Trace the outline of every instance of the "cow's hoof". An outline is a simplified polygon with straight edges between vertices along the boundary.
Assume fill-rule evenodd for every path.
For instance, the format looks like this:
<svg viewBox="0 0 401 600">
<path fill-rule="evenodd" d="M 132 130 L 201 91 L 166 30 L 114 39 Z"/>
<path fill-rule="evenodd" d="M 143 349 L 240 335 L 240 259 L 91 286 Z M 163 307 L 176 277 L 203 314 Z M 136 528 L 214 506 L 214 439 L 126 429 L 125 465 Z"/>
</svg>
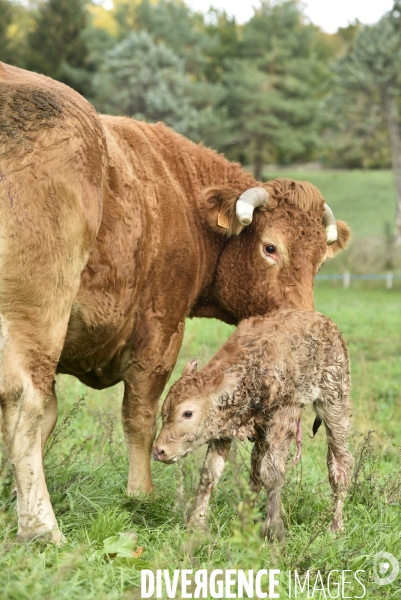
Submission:
<svg viewBox="0 0 401 600">
<path fill-rule="evenodd" d="M 131 497 L 137 497 L 143 495 L 149 495 L 153 493 L 154 491 L 154 487 L 152 483 L 147 483 L 149 484 L 144 484 L 140 485 L 132 484 L 133 485 L 128 484 L 127 489 L 127 495 Z"/>
<path fill-rule="evenodd" d="M 35 542 L 47 544 L 48 543 L 52 543 L 59 547 L 61 547 L 66 541 L 65 536 L 61 533 L 59 529 L 52 529 L 54 530 L 42 531 L 35 531 L 31 530 L 27 531 L 19 532 L 15 538 L 15 542 L 21 544 L 25 544 L 31 542 Z"/>
</svg>

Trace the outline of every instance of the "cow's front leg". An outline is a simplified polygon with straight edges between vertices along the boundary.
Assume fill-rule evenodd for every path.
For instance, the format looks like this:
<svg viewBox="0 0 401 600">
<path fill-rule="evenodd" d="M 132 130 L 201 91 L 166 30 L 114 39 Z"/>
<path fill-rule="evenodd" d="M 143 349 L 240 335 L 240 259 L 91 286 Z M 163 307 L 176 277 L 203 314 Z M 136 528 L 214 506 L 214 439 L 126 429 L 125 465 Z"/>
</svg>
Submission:
<svg viewBox="0 0 401 600">
<path fill-rule="evenodd" d="M 192 527 L 200 526 L 205 523 L 207 511 L 212 491 L 217 484 L 224 470 L 232 439 L 222 439 L 220 440 L 213 440 L 209 445 L 201 473 L 199 485 L 194 503 L 187 520 L 187 526 Z"/>
<path fill-rule="evenodd" d="M 157 422 L 158 403 L 166 383 L 174 367 L 182 341 L 184 330 L 184 324 L 180 323 L 175 331 L 163 336 L 165 342 L 158 340 L 160 345 L 156 346 L 155 341 L 151 339 L 147 342 L 146 351 L 142 354 L 140 362 L 133 365 L 125 375 L 125 389 L 122 410 L 123 429 L 129 457 L 129 470 L 127 492 L 130 495 L 143 492 L 152 492 L 154 488 L 151 477 L 150 462 L 152 447 L 156 432 Z"/>
<path fill-rule="evenodd" d="M 157 423 L 158 402 L 168 376 L 167 373 L 162 382 L 158 377 L 156 381 L 150 376 L 146 386 L 125 381 L 125 390 L 122 409 L 122 415 L 124 434 L 128 452 L 129 468 L 127 491 L 129 495 L 142 492 L 153 492 L 153 486 L 150 468 L 150 460 L 152 445 L 155 438 Z"/>
</svg>

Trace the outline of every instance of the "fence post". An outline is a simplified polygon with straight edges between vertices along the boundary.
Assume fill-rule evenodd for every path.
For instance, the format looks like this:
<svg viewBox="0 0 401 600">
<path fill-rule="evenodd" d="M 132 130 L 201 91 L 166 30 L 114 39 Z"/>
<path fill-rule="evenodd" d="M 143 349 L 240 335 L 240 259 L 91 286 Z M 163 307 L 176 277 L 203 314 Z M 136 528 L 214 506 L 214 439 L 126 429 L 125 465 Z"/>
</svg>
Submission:
<svg viewBox="0 0 401 600">
<path fill-rule="evenodd" d="M 386 288 L 388 289 L 392 289 L 393 285 L 393 274 L 394 273 L 390 272 L 386 274 Z"/>
<path fill-rule="evenodd" d="M 346 271 L 347 272 L 344 272 L 343 280 L 343 284 L 344 288 L 348 289 L 350 286 L 351 280 L 351 276 L 350 272 Z"/>
</svg>

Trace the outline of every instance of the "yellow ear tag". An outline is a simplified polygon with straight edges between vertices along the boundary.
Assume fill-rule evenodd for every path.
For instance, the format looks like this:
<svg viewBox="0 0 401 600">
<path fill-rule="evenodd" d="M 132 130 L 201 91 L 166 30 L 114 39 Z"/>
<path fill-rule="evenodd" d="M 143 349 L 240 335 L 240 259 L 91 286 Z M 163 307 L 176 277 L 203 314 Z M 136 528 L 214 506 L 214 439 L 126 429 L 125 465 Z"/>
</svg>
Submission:
<svg viewBox="0 0 401 600">
<path fill-rule="evenodd" d="M 221 227 L 227 229 L 229 228 L 229 221 L 228 217 L 220 212 L 218 213 L 217 224 Z"/>
<path fill-rule="evenodd" d="M 334 255 L 334 251 L 332 246 L 328 246 L 327 254 L 327 258 L 332 258 Z"/>
</svg>

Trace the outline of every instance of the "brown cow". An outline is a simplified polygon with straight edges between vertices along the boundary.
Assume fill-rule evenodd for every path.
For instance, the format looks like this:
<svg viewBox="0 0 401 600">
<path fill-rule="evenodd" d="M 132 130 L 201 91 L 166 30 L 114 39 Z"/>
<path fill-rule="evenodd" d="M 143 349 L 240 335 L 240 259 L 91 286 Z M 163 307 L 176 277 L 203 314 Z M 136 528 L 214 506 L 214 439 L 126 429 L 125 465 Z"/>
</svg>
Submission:
<svg viewBox="0 0 401 600">
<path fill-rule="evenodd" d="M 317 189 L 310 184 L 278 179 L 261 186 L 251 175 L 214 152 L 192 143 L 161 124 L 151 125 L 125 118 L 99 116 L 90 104 L 71 89 L 48 78 L 0 63 L 0 395 L 4 437 L 15 475 L 18 499 L 19 539 L 27 539 L 48 531 L 55 542 L 61 539 L 46 487 L 41 454 L 57 418 L 57 401 L 53 384 L 55 372 L 72 374 L 91 387 L 101 390 L 123 380 L 125 384 L 122 414 L 129 459 L 128 493 L 151 491 L 150 454 L 155 433 L 158 400 L 175 363 L 182 340 L 185 318 L 196 316 L 214 317 L 230 323 L 283 306 L 313 309 L 313 277 L 329 250 L 344 248 L 350 232 L 346 224 L 336 222 Z"/>
<path fill-rule="evenodd" d="M 349 393 L 350 389 L 349 358 L 345 343 L 335 324 L 318 312 L 283 309 L 268 318 L 254 317 L 243 321 L 229 339 L 206 366 L 198 374 L 196 361 L 190 361 L 184 370 L 182 378 L 172 386 L 163 405 L 163 427 L 154 445 L 154 459 L 167 463 L 175 462 L 209 441 L 209 445 L 195 502 L 189 517 L 189 523 L 194 526 L 204 523 L 211 493 L 222 474 L 232 439 L 250 437 L 254 442 L 251 458 L 251 489 L 258 494 L 263 484 L 268 497 L 267 514 L 263 532 L 284 542 L 285 530 L 280 514 L 280 496 L 284 480 L 286 461 L 291 443 L 297 433 L 298 450 L 296 463 L 301 452 L 300 420 L 302 408 L 312 403 L 317 415 L 315 432 L 324 421 L 328 442 L 327 465 L 335 502 L 331 529 L 335 531 L 342 528 L 342 513 L 345 494 L 350 482 L 352 459 L 347 447 L 350 413 Z"/>
</svg>

